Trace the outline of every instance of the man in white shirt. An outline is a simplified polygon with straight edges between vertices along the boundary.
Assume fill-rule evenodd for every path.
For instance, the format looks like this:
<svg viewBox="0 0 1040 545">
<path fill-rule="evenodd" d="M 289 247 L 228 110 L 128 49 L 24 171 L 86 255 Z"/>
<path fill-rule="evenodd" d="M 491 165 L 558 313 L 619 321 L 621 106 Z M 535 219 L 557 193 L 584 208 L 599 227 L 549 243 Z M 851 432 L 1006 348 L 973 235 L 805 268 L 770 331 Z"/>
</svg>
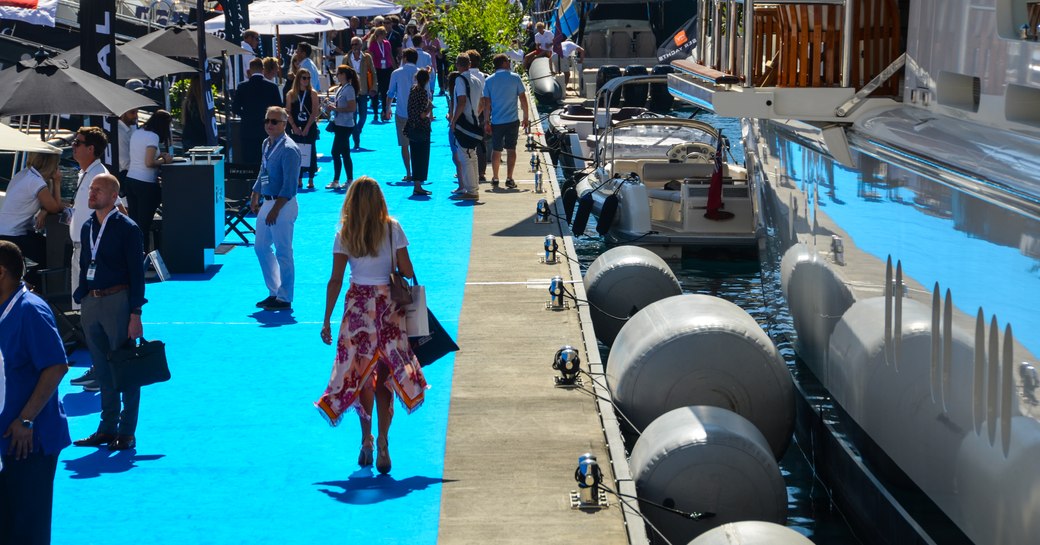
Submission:
<svg viewBox="0 0 1040 545">
<path fill-rule="evenodd" d="M 473 74 L 470 69 L 470 57 L 464 53 L 458 56 L 456 60 L 456 70 L 460 73 L 452 92 L 455 97 L 456 102 L 451 119 L 451 130 L 454 132 L 459 119 L 465 116 L 469 121 L 479 126 L 477 116 L 483 88 L 483 81 Z M 475 201 L 479 200 L 477 147 L 466 148 L 459 140 L 455 153 L 458 169 L 461 192 L 451 196 L 452 199 L 470 200 Z"/>
<path fill-rule="evenodd" d="M 565 77 L 565 89 L 569 84 L 569 78 L 573 62 L 576 60 L 580 66 L 584 61 L 585 53 L 584 49 L 579 46 L 574 42 L 570 40 L 564 40 L 560 45 L 560 51 L 563 57 L 558 57 L 554 52 L 554 59 L 558 62 L 550 64 L 555 68 L 559 63 Z"/>
<path fill-rule="evenodd" d="M 259 53 L 260 39 L 259 32 L 249 29 L 243 32 L 241 46 L 244 49 L 250 53 L 241 55 L 243 68 L 244 67 L 248 66 L 249 62 Z"/>
<path fill-rule="evenodd" d="M 107 170 L 99 159 L 108 145 L 107 138 L 100 127 L 81 127 L 77 132 L 72 143 L 72 156 L 80 168 L 73 204 L 73 211 L 70 227 L 70 235 L 73 242 L 73 252 L 71 264 L 71 279 L 73 292 L 78 288 L 80 275 L 80 254 L 82 250 L 80 242 L 82 227 L 91 216 L 92 212 L 88 205 L 89 189 L 94 177 L 100 174 L 108 174 Z M 73 300 L 73 308 L 78 309 L 79 305 Z"/>
<path fill-rule="evenodd" d="M 524 59 L 524 68 L 528 69 L 535 58 L 542 57 L 551 57 L 552 53 L 553 39 L 553 33 L 547 31 L 544 22 L 537 22 L 535 28 L 536 32 L 534 38 L 536 46 L 535 50 L 530 52 Z"/>
<path fill-rule="evenodd" d="M 118 121 L 119 171 L 119 179 L 123 181 L 130 164 L 130 140 L 133 134 L 138 129 L 138 109 L 135 108 L 126 112 L 120 116 Z"/>
<path fill-rule="evenodd" d="M 406 176 L 401 181 L 412 181 L 410 158 L 408 147 L 409 142 L 404 130 L 407 120 L 407 105 L 409 93 L 415 79 L 415 75 L 419 69 L 416 64 L 418 57 L 417 51 L 412 48 L 407 48 L 402 52 L 403 64 L 392 73 L 388 90 L 387 98 L 384 105 L 383 120 L 390 121 L 390 102 L 396 98 L 395 117 L 397 133 L 397 142 L 401 149 L 401 155 L 406 171 Z"/>
</svg>

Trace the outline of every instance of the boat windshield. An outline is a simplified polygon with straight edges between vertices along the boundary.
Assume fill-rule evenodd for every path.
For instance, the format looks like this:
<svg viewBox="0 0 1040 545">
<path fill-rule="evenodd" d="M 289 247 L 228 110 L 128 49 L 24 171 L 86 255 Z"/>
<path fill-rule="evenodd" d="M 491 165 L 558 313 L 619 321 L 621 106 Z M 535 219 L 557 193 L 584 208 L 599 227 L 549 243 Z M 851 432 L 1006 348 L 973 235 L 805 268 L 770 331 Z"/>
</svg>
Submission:
<svg viewBox="0 0 1040 545">
<path fill-rule="evenodd" d="M 611 131 L 606 144 L 608 148 L 613 147 L 613 153 L 615 157 L 634 158 L 661 158 L 664 153 L 674 145 L 690 142 L 701 142 L 716 147 L 716 140 L 714 136 L 695 127 L 676 125 L 636 125 L 627 127 L 618 127 Z"/>
</svg>

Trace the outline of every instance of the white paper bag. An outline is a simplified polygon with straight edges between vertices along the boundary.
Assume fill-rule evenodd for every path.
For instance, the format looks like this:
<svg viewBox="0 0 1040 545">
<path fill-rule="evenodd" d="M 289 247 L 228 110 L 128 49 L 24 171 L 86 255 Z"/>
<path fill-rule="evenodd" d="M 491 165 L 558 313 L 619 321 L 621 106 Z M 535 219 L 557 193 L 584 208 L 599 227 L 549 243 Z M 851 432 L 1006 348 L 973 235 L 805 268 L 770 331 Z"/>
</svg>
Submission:
<svg viewBox="0 0 1040 545">
<path fill-rule="evenodd" d="M 301 168 L 309 168 L 311 164 L 312 146 L 311 144 L 301 143 L 297 143 L 300 155 L 301 160 L 300 164 Z"/>
<path fill-rule="evenodd" d="M 406 306 L 406 329 L 409 337 L 423 337 L 429 335 L 429 323 L 425 291 L 425 287 L 421 285 L 411 285 L 412 299 L 412 303 Z"/>
</svg>

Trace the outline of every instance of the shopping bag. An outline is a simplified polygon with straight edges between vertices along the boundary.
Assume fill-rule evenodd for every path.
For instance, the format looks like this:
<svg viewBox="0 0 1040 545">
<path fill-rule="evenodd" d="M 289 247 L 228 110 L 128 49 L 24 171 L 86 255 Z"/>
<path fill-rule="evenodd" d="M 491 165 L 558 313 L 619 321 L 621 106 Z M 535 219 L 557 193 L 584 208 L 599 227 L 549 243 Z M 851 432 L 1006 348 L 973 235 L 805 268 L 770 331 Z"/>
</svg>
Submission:
<svg viewBox="0 0 1040 545">
<path fill-rule="evenodd" d="M 301 160 L 300 164 L 301 168 L 308 168 L 311 166 L 312 144 L 300 143 L 296 143 L 299 150 Z"/>
<path fill-rule="evenodd" d="M 411 285 L 412 302 L 405 307 L 406 313 L 406 326 L 408 337 L 424 337 L 430 335 L 429 322 L 426 302 L 425 287 L 421 285 Z"/>
<path fill-rule="evenodd" d="M 437 320 L 431 311 L 427 307 L 427 312 L 430 334 L 425 336 L 409 338 L 412 350 L 422 367 L 426 366 L 436 361 L 450 352 L 458 351 L 459 347 Z"/>
<path fill-rule="evenodd" d="M 143 337 L 139 345 L 136 339 L 128 339 L 124 345 L 109 354 L 109 359 L 116 391 L 168 381 L 171 377 L 165 351 L 165 344 L 161 341 L 146 341 Z"/>
</svg>

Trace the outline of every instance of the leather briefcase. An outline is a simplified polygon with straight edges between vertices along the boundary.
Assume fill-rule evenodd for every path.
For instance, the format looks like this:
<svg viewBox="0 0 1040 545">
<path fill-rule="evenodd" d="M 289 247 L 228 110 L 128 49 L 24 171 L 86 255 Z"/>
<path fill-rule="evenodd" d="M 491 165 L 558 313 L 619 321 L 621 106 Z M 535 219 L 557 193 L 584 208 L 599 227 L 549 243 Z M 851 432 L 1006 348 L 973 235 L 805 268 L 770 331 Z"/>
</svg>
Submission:
<svg viewBox="0 0 1040 545">
<path fill-rule="evenodd" d="M 115 386 L 118 391 L 131 388 L 144 386 L 170 380 L 171 376 L 166 358 L 165 345 L 162 341 L 148 341 L 141 337 L 139 345 L 136 339 L 128 339 L 124 345 L 110 353 L 109 358 Z"/>
</svg>

